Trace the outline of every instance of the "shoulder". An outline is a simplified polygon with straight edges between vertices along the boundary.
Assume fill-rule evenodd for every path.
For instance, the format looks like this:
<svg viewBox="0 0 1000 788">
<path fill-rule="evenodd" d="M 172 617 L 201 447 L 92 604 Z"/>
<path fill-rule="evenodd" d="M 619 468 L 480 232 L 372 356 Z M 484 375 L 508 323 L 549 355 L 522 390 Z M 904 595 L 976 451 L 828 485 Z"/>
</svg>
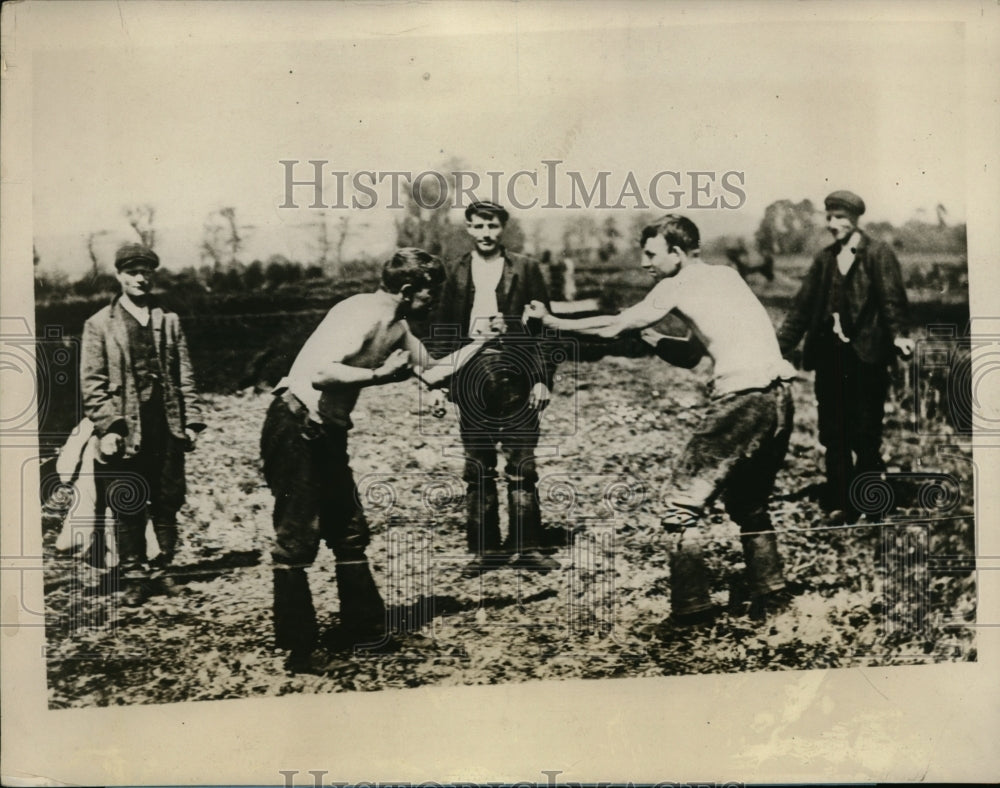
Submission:
<svg viewBox="0 0 1000 788">
<path fill-rule="evenodd" d="M 527 268 L 538 268 L 539 264 L 537 260 L 527 255 L 513 252 L 505 252 L 506 259 L 511 262 L 512 265 Z"/>
<path fill-rule="evenodd" d="M 660 300 L 672 297 L 677 291 L 679 284 L 676 277 L 668 277 L 659 280 L 650 290 L 644 300 L 654 303 Z"/>
<path fill-rule="evenodd" d="M 177 312 L 164 308 L 158 307 L 161 310 L 164 322 L 169 325 L 173 325 L 180 326 L 180 318 Z"/>
<path fill-rule="evenodd" d="M 98 328 L 104 325 L 110 320 L 112 311 L 112 304 L 107 304 L 88 318 L 85 322 L 85 327 Z"/>
<path fill-rule="evenodd" d="M 875 260 L 884 261 L 895 261 L 896 257 L 895 253 L 890 244 L 880 240 L 872 239 L 865 235 L 867 255 Z"/>
<path fill-rule="evenodd" d="M 831 243 L 818 251 L 814 257 L 813 261 L 814 267 L 821 265 L 826 261 L 835 259 L 837 254 L 838 248 L 836 243 Z"/>
<path fill-rule="evenodd" d="M 444 266 L 446 274 L 449 278 L 453 277 L 456 272 L 464 266 L 470 265 L 471 261 L 471 252 L 467 252 L 457 258 L 453 258 L 444 262 Z"/>
<path fill-rule="evenodd" d="M 375 293 L 359 293 L 344 299 L 338 302 L 331 307 L 326 314 L 324 322 L 348 316 L 354 316 L 373 311 L 375 300 Z"/>
</svg>

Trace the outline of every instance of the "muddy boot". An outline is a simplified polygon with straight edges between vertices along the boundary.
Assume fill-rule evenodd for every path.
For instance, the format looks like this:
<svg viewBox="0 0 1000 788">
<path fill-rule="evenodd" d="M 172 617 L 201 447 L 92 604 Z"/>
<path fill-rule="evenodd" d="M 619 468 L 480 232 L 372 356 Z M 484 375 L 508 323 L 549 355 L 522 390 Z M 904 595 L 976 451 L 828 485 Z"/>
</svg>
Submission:
<svg viewBox="0 0 1000 788">
<path fill-rule="evenodd" d="M 670 556 L 671 618 L 672 623 L 681 624 L 698 623 L 710 620 L 717 612 L 709 593 L 708 572 L 701 549 L 701 535 L 696 528 L 686 528 L 681 533 L 675 548 Z"/>
<path fill-rule="evenodd" d="M 119 555 L 118 573 L 122 595 L 121 604 L 125 607 L 137 607 L 145 603 L 150 595 L 149 574 L 144 564 L 146 555 L 145 522 L 127 521 L 118 521 L 115 528 L 116 538 Z"/>
<path fill-rule="evenodd" d="M 99 528 L 95 527 L 90 536 L 90 542 L 83 556 L 83 561 L 89 566 L 95 569 L 103 569 L 107 568 L 106 554 L 107 552 L 107 544 L 106 535 L 103 527 Z"/>
<path fill-rule="evenodd" d="M 276 567 L 273 571 L 274 581 L 274 604 L 273 608 L 275 640 L 275 647 L 290 650 L 289 663 L 296 663 L 307 659 L 316 643 L 318 631 L 316 616 L 305 568 Z"/>
<path fill-rule="evenodd" d="M 510 564 L 517 568 L 526 569 L 542 573 L 561 568 L 558 561 L 542 552 L 543 540 L 540 511 L 537 493 L 534 483 L 521 480 L 512 482 L 508 489 L 509 532 L 506 548 L 511 554 L 517 554 L 516 559 Z"/>
<path fill-rule="evenodd" d="M 334 650 L 363 647 L 367 650 L 377 650 L 385 647 L 388 643 L 386 623 L 386 607 L 371 572 L 367 559 L 361 558 L 357 560 L 338 560 L 336 566 L 336 578 L 340 607 L 340 626 L 327 637 L 327 646 Z"/>
<path fill-rule="evenodd" d="M 750 598 L 750 617 L 755 620 L 764 620 L 769 612 L 775 612 L 788 603 L 788 596 L 784 593 L 786 585 L 783 574 L 783 565 L 777 546 L 777 537 L 773 530 L 741 536 L 746 566 L 746 582 Z"/>
<path fill-rule="evenodd" d="M 155 567 L 163 569 L 172 564 L 175 557 L 178 538 L 178 530 L 176 524 L 154 524 L 153 528 L 160 552 L 152 562 Z"/>
<path fill-rule="evenodd" d="M 479 484 L 469 483 L 466 494 L 467 512 L 467 544 L 469 551 L 476 556 L 486 551 L 493 553 L 499 552 L 501 548 L 501 539 L 499 525 L 499 509 L 497 488 L 494 480 L 488 479 Z"/>
</svg>

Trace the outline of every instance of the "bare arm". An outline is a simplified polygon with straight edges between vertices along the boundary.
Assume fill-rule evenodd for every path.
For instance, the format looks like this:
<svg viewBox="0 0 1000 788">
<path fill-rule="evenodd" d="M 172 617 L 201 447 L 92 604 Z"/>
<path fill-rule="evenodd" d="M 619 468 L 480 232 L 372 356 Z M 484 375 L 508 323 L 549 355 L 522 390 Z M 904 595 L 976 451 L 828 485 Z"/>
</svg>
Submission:
<svg viewBox="0 0 1000 788">
<path fill-rule="evenodd" d="M 614 338 L 626 332 L 641 329 L 655 324 L 667 316 L 675 304 L 667 297 L 669 290 L 669 283 L 665 281 L 660 283 L 639 303 L 623 311 L 617 315 L 604 315 L 574 320 L 565 318 L 558 318 L 550 314 L 542 303 L 535 301 L 525 308 L 525 318 L 540 318 L 545 326 L 560 330 L 604 338 Z"/>
<path fill-rule="evenodd" d="M 641 333 L 642 339 L 653 348 L 657 356 L 663 360 L 673 365 L 692 370 L 700 361 L 706 351 L 704 346 L 689 328 L 686 337 L 681 337 L 664 334 L 652 328 L 646 328 Z"/>
<path fill-rule="evenodd" d="M 406 341 L 411 363 L 414 367 L 416 376 L 428 387 L 439 386 L 473 358 L 494 336 L 490 335 L 480 336 L 446 356 L 435 360 L 430 355 L 423 343 L 411 333 L 407 332 Z"/>
</svg>

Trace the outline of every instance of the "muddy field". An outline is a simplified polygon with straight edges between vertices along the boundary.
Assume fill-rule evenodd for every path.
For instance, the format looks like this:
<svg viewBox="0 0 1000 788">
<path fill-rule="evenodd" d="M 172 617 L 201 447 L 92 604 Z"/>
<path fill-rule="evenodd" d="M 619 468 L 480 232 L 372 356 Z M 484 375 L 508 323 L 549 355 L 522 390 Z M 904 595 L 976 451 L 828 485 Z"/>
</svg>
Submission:
<svg viewBox="0 0 1000 788">
<path fill-rule="evenodd" d="M 887 419 L 886 455 L 891 483 L 871 490 L 869 515 L 855 527 L 826 528 L 812 494 L 819 481 L 815 407 L 808 376 L 796 385 L 796 429 L 772 507 L 790 584 L 797 593 L 790 608 L 758 624 L 737 607 L 708 625 L 680 628 L 669 625 L 668 538 L 659 524 L 659 502 L 674 462 L 696 420 L 709 370 L 704 364 L 691 373 L 650 358 L 611 358 L 562 366 L 539 449 L 543 514 L 563 569 L 543 576 L 508 569 L 465 580 L 458 428 L 454 412 L 438 422 L 422 414 L 415 382 L 368 390 L 362 395 L 351 439 L 352 462 L 374 533 L 369 555 L 399 635 L 399 649 L 388 655 L 357 654 L 336 656 L 327 675 L 288 675 L 271 641 L 270 494 L 259 473 L 258 438 L 269 396 L 252 393 L 207 396 L 209 425 L 188 465 L 188 502 L 181 514 L 182 539 L 173 593 L 154 596 L 142 608 L 119 608 L 117 594 L 91 595 L 81 590 L 93 579 L 81 561 L 53 556 L 61 518 L 51 511 L 45 518 L 49 702 L 53 708 L 171 702 L 422 686 L 451 686 L 568 678 L 593 678 L 926 663 L 976 659 L 972 623 L 975 619 L 973 487 L 970 443 L 938 419 L 914 429 L 906 392 L 896 392 Z M 723 604 L 743 565 L 737 529 L 718 506 L 705 521 L 716 600 Z M 333 555 L 323 549 L 309 576 L 322 627 L 337 621 Z"/>
</svg>

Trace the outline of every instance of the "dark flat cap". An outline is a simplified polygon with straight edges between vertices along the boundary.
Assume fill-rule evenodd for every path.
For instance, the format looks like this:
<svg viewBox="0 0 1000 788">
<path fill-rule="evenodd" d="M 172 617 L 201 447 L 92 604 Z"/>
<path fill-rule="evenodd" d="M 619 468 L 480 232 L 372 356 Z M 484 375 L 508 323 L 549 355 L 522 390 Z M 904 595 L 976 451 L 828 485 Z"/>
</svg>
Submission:
<svg viewBox="0 0 1000 788">
<path fill-rule="evenodd" d="M 158 256 L 150 249 L 140 244 L 125 244 L 118 249 L 115 256 L 115 269 L 120 271 L 125 267 L 131 264 L 139 262 L 144 262 L 155 268 L 159 266 L 160 262 Z"/>
<path fill-rule="evenodd" d="M 850 191 L 846 190 L 839 190 L 831 193 L 825 199 L 825 210 L 843 209 L 857 216 L 861 216 L 865 213 L 866 207 L 864 202 L 861 197 Z"/>
<path fill-rule="evenodd" d="M 504 207 L 494 202 L 488 201 L 475 201 L 467 207 L 464 214 L 466 221 L 470 221 L 474 214 L 482 214 L 491 216 L 495 216 L 503 223 L 508 222 L 509 214 Z"/>
</svg>

